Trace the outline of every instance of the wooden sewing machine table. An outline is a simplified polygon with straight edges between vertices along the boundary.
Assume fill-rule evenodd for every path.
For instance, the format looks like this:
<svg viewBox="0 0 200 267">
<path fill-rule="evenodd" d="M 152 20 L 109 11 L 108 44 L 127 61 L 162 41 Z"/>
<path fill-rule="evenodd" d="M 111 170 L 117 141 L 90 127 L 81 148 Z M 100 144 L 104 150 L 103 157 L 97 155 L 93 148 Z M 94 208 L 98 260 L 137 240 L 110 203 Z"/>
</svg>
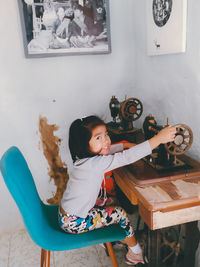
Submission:
<svg viewBox="0 0 200 267">
<path fill-rule="evenodd" d="M 150 166 L 143 160 L 140 160 L 132 164 L 114 170 L 115 181 L 131 202 L 134 205 L 138 204 L 138 211 L 140 216 L 147 225 L 149 229 L 148 241 L 150 249 L 148 257 L 150 261 L 148 265 L 154 267 L 158 266 L 159 248 L 157 234 L 157 229 L 200 220 L 200 163 L 185 155 L 178 157 L 192 167 L 191 168 L 173 171 L 158 172 Z"/>
</svg>

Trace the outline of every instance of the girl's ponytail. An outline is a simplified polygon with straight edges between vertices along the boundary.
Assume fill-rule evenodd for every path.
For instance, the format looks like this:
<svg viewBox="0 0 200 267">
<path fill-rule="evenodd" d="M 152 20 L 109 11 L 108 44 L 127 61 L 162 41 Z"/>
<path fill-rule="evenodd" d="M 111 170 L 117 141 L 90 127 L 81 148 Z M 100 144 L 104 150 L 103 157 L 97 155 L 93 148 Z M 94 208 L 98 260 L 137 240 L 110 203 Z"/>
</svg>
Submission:
<svg viewBox="0 0 200 267">
<path fill-rule="evenodd" d="M 77 150 L 78 152 L 81 146 L 81 138 L 80 134 L 82 130 L 82 123 L 81 119 L 76 119 L 71 125 L 69 131 L 69 147 L 71 155 L 73 162 L 74 162 L 78 159 Z"/>
</svg>

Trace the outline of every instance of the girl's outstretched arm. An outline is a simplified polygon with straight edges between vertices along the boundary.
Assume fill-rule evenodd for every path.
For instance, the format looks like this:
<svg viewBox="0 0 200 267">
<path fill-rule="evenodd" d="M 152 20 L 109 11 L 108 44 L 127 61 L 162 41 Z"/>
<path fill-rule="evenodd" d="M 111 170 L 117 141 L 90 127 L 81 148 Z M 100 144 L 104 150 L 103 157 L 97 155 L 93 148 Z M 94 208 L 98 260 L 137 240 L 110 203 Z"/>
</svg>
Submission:
<svg viewBox="0 0 200 267">
<path fill-rule="evenodd" d="M 89 159 L 90 168 L 95 168 L 96 171 L 101 171 L 104 173 L 123 166 L 133 163 L 148 155 L 152 153 L 152 150 L 156 148 L 157 146 L 161 144 L 170 142 L 174 140 L 176 131 L 176 127 L 168 126 L 160 131 L 157 135 L 150 139 L 142 143 L 132 147 L 128 149 L 123 150 L 122 152 L 116 151 L 113 152 L 108 155 L 98 156 L 93 157 Z M 123 146 L 122 144 L 118 144 L 122 148 Z"/>
<path fill-rule="evenodd" d="M 149 138 L 149 143 L 151 147 L 152 151 L 154 149 L 161 144 L 163 144 L 174 141 L 176 130 L 176 128 L 172 126 L 168 126 L 163 129 L 155 136 L 150 139 Z"/>
</svg>

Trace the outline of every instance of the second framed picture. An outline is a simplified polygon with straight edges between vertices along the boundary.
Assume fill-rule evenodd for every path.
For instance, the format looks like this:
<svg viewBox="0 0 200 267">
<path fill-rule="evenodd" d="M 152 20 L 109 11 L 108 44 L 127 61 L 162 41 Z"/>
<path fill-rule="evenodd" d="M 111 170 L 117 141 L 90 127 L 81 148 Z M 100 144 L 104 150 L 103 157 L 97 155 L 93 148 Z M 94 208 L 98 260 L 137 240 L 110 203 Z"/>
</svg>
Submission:
<svg viewBox="0 0 200 267">
<path fill-rule="evenodd" d="M 186 26 L 187 4 L 187 0 L 147 0 L 147 49 L 148 55 L 159 55 L 177 53 L 185 52 L 186 46 Z"/>
<path fill-rule="evenodd" d="M 109 0 L 18 0 L 18 1 L 23 33 L 24 48 L 26 57 L 43 57 L 68 55 L 85 54 L 101 54 L 110 53 L 111 51 L 109 7 Z"/>
</svg>

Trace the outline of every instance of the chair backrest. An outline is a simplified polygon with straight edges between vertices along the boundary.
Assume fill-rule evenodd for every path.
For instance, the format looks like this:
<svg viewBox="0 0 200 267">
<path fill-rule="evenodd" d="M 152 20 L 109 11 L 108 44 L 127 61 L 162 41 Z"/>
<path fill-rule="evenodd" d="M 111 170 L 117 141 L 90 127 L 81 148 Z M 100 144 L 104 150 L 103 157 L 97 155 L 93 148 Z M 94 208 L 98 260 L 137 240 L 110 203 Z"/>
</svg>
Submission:
<svg viewBox="0 0 200 267">
<path fill-rule="evenodd" d="M 78 248 L 95 244 L 104 242 L 106 239 L 106 242 L 124 239 L 125 235 L 124 231 L 119 225 L 116 229 L 116 225 L 94 231 L 89 232 L 82 235 L 73 235 L 65 233 L 60 229 L 57 218 L 58 210 L 58 206 L 53 206 L 45 205 L 40 199 L 31 173 L 27 164 L 22 154 L 17 147 L 12 147 L 7 150 L 0 160 L 0 169 L 5 182 L 21 213 L 24 223 L 29 234 L 33 241 L 42 248 L 49 250 L 66 250 Z"/>
<path fill-rule="evenodd" d="M 17 147 L 12 147 L 6 151 L 2 157 L 0 161 L 0 169 L 6 185 L 9 190 L 19 209 L 23 218 L 26 227 L 32 239 L 36 241 L 38 234 L 43 231 L 46 224 L 45 218 L 43 212 L 43 204 L 39 196 L 31 173 L 25 159 L 20 151 Z"/>
</svg>

